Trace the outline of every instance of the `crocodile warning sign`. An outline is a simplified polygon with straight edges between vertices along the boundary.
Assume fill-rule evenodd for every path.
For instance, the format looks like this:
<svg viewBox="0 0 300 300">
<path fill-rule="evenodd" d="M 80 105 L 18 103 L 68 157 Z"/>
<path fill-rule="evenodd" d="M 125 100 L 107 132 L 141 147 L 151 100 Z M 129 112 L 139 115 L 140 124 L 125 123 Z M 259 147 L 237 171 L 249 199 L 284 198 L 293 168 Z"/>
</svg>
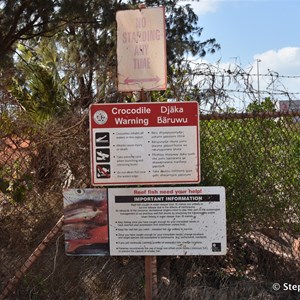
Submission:
<svg viewBox="0 0 300 300">
<path fill-rule="evenodd" d="M 154 185 L 170 183 L 175 184 L 185 183 L 190 184 L 200 182 L 199 117 L 198 102 L 171 102 L 169 103 L 144 103 L 110 104 L 92 104 L 90 110 L 91 169 L 93 185 L 126 185 L 145 184 Z"/>
</svg>

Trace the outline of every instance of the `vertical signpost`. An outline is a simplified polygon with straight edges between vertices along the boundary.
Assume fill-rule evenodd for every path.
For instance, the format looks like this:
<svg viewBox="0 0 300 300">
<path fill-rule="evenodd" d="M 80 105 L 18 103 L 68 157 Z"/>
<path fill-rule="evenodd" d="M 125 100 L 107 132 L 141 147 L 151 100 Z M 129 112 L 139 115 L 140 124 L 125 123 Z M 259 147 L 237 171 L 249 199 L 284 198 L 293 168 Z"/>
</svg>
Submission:
<svg viewBox="0 0 300 300">
<path fill-rule="evenodd" d="M 147 300 L 153 299 L 157 294 L 156 269 L 156 255 L 222 255 L 226 253 L 226 242 L 225 189 L 221 187 L 194 187 L 190 185 L 200 183 L 199 107 L 197 102 L 185 102 L 135 103 L 93 104 L 90 108 L 91 173 L 93 186 L 130 185 L 144 185 L 148 188 L 110 188 L 105 199 L 105 192 L 79 191 L 89 195 L 88 200 L 82 199 L 75 193 L 77 198 L 73 200 L 74 192 L 66 193 L 65 213 L 68 218 L 67 230 L 68 250 L 70 254 L 105 255 L 145 255 L 145 292 Z M 165 90 L 167 86 L 166 61 L 165 9 L 161 7 L 121 11 L 116 14 L 117 32 L 118 90 L 122 92 L 140 92 L 143 101 L 144 92 Z M 73 233 L 78 226 L 78 221 L 84 229 L 88 238 L 83 238 Z M 167 184 L 189 184 L 189 187 L 148 187 Z M 84 207 L 85 211 L 80 213 L 81 219 L 73 218 L 78 206 Z M 94 245 L 89 245 L 91 238 Z M 73 195 L 69 200 L 68 195 Z"/>
<path fill-rule="evenodd" d="M 167 83 L 166 60 L 166 47 L 165 24 L 165 12 L 164 7 L 153 8 L 124 11 L 119 11 L 116 16 L 117 22 L 117 47 L 118 69 L 118 90 L 126 92 L 129 91 L 141 91 L 142 96 L 144 91 L 159 90 L 165 90 Z M 146 281 L 146 299 L 152 299 L 152 284 L 153 262 L 154 258 L 145 257 Z"/>
</svg>

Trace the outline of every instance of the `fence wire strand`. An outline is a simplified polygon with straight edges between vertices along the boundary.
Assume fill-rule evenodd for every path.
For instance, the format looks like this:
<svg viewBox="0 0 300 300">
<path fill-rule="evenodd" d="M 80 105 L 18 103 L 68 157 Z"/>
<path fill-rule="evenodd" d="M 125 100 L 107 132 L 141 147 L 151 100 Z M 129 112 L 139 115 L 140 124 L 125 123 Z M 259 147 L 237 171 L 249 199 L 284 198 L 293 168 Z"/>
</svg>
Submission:
<svg viewBox="0 0 300 300">
<path fill-rule="evenodd" d="M 299 112 L 282 113 L 272 112 L 202 115 L 200 120 L 201 150 L 201 186 L 226 186 L 227 212 L 228 254 L 222 257 L 157 257 L 158 299 L 296 299 L 293 291 L 272 291 L 272 283 L 300 283 L 300 209 L 300 124 L 295 117 L 300 116 Z M 4 289 L 31 254 L 47 235 L 62 214 L 62 192 L 64 188 L 91 188 L 90 180 L 88 123 L 85 116 L 71 116 L 39 128 L 23 120 L 1 120 L 0 157 L 0 292 Z M 144 299 L 145 274 L 143 257 L 66 257 L 64 249 L 64 242 L 61 236 L 52 239 L 31 266 L 23 272 L 19 284 L 6 295 L 6 299 Z M 69 124 L 67 131 L 64 124 Z"/>
</svg>

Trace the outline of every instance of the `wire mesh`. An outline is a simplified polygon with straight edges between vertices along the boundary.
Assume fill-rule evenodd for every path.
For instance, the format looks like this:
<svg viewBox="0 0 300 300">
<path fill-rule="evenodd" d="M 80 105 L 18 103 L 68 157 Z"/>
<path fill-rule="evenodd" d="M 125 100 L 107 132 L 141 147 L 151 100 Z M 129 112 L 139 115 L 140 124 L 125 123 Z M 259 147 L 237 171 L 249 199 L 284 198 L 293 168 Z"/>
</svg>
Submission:
<svg viewBox="0 0 300 300">
<path fill-rule="evenodd" d="M 158 281 L 158 299 L 296 299 L 300 296 L 296 290 L 272 290 L 272 283 L 300 284 L 299 260 L 300 256 L 299 222 L 300 140 L 300 125 L 292 115 L 260 113 L 255 115 L 228 114 L 203 116 L 200 121 L 201 137 L 201 185 L 224 186 L 226 190 L 227 210 L 228 254 L 221 257 L 157 257 Z M 62 192 L 64 188 L 90 188 L 88 121 L 87 115 L 69 115 L 61 120 L 33 126 L 28 120 L 1 117 L 0 156 L 0 290 L 4 289 L 9 281 L 55 224 L 62 214 Z M 15 290 L 6 299 L 144 299 L 145 280 L 144 257 L 69 257 L 65 256 L 63 235 L 61 231 L 26 273 Z"/>
</svg>

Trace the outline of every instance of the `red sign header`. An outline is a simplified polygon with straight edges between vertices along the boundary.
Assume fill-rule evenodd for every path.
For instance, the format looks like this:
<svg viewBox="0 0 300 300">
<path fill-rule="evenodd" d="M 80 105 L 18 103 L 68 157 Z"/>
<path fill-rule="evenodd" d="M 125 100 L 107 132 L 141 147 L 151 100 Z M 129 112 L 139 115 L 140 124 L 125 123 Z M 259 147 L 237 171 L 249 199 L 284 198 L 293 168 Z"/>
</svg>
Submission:
<svg viewBox="0 0 300 300">
<path fill-rule="evenodd" d="M 182 126 L 191 126 L 197 124 L 199 121 L 199 111 L 197 102 L 171 102 L 163 103 L 141 103 L 107 104 L 94 104 L 90 106 L 91 128 L 113 128 L 136 127 L 149 127 Z"/>
</svg>

